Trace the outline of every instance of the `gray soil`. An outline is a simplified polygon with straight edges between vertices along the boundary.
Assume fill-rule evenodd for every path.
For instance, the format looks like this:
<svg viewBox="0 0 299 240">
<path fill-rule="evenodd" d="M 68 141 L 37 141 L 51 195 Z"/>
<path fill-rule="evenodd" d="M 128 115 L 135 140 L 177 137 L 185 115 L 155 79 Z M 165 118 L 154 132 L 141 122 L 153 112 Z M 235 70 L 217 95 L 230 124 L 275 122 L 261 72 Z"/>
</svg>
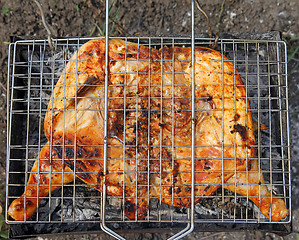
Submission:
<svg viewBox="0 0 299 240">
<path fill-rule="evenodd" d="M 112 12 L 119 8 L 118 18 L 112 36 L 145 35 L 168 35 L 172 36 L 190 34 L 191 30 L 190 21 L 191 8 L 189 0 L 116 0 Z M 250 0 L 226 0 L 219 26 L 220 31 L 229 33 L 236 32 L 265 32 L 275 30 L 281 31 L 283 37 L 292 44 L 288 46 L 291 51 L 299 44 L 298 40 L 291 41 L 290 39 L 299 36 L 299 0 Z M 1 69 L 0 76 L 0 194 L 1 205 L 5 207 L 5 188 L 6 134 L 6 88 L 8 44 L 11 36 L 18 36 L 24 39 L 43 39 L 48 36 L 41 22 L 40 13 L 33 0 L 1 0 L 0 5 L 0 54 L 0 65 Z M 57 37 L 78 37 L 99 36 L 100 32 L 95 27 L 95 22 L 98 26 L 103 27 L 104 12 L 104 1 L 86 0 L 41 0 L 47 21 Z M 289 83 L 291 136 L 292 144 L 292 159 L 296 160 L 299 156 L 298 142 L 299 138 L 298 104 L 299 100 L 299 86 L 297 81 L 299 72 L 297 55 L 289 64 Z M 251 232 L 241 232 L 237 233 L 221 233 L 217 234 L 207 233 L 192 233 L 187 239 L 279 239 L 280 237 L 271 233 Z M 212 31 L 215 33 L 222 0 L 211 0 L 207 1 L 200 1 L 202 9 L 207 13 L 211 21 Z M 207 33 L 207 27 L 204 17 L 196 9 L 195 26 L 196 33 Z M 128 239 L 165 239 L 165 235 L 152 234 L 140 235 L 127 235 Z M 299 231 L 298 216 L 299 199 L 294 199 L 293 216 L 294 230 Z M 293 160 L 293 168 L 294 196 L 298 191 L 298 164 Z M 106 235 L 71 236 L 74 239 L 109 239 Z M 296 239 L 296 233 L 285 237 L 285 239 Z M 71 238 L 67 237 L 51 239 L 60 239 Z"/>
</svg>

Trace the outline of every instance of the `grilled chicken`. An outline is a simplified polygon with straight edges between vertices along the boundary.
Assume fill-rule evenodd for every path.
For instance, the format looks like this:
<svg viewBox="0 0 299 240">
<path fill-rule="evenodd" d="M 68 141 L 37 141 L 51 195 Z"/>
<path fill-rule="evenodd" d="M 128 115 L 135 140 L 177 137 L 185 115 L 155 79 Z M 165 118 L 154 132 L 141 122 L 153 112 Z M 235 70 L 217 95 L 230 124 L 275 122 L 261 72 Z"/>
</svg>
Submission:
<svg viewBox="0 0 299 240">
<path fill-rule="evenodd" d="M 107 136 L 107 172 L 103 168 L 104 148 L 104 126 L 105 40 L 92 40 L 83 45 L 70 60 L 56 85 L 46 114 L 44 130 L 48 143 L 42 150 L 33 168 L 24 195 L 12 202 L 8 212 L 10 216 L 16 220 L 25 220 L 33 214 L 41 199 L 63 184 L 73 181 L 74 175 L 95 189 L 102 191 L 104 182 L 109 196 L 124 196 L 125 214 L 130 219 L 142 219 L 148 215 L 150 198 L 158 198 L 166 204 L 177 207 L 191 207 L 191 158 L 192 120 L 195 124 L 194 134 L 195 142 L 195 176 L 195 203 L 199 202 L 204 196 L 210 196 L 221 186 L 250 198 L 257 205 L 264 215 L 273 221 L 278 221 L 288 215 L 288 210 L 283 200 L 271 195 L 265 184 L 255 159 L 255 147 L 254 128 L 245 89 L 241 79 L 231 62 L 219 52 L 204 48 L 195 48 L 195 120 L 191 116 L 192 79 L 191 48 L 165 47 L 159 50 L 138 44 L 112 39 L 109 43 L 109 71 Z"/>
<path fill-rule="evenodd" d="M 59 189 L 62 185 L 74 181 L 74 176 L 73 171 L 66 166 L 63 165 L 62 161 L 58 157 L 56 152 L 50 148 L 47 144 L 41 151 L 31 170 L 31 173 L 27 183 L 26 190 L 23 195 L 19 198 L 13 201 L 8 210 L 8 214 L 16 220 L 23 221 L 30 217 L 35 211 L 38 205 L 43 198 L 48 196 L 49 192 Z"/>
</svg>

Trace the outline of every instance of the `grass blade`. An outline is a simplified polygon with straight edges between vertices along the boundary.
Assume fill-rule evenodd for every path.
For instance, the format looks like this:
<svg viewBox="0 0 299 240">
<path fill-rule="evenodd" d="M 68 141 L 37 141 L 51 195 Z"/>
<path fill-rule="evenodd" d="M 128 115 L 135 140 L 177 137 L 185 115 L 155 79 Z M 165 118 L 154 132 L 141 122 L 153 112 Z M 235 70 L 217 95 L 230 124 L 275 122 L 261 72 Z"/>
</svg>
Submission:
<svg viewBox="0 0 299 240">
<path fill-rule="evenodd" d="M 94 26 L 94 27 L 89 35 L 90 38 L 94 33 L 96 29 L 96 26 Z"/>
<path fill-rule="evenodd" d="M 290 62 L 295 56 L 299 50 L 299 46 L 297 46 L 294 51 L 291 51 L 291 53 L 288 57 L 288 62 Z"/>
</svg>

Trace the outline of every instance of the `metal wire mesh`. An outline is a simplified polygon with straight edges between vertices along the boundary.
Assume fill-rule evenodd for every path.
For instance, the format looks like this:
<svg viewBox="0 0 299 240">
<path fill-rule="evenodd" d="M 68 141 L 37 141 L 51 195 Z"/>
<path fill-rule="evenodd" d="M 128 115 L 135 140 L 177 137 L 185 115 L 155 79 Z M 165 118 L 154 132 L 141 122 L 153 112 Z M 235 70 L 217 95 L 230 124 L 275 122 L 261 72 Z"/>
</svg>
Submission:
<svg viewBox="0 0 299 240">
<path fill-rule="evenodd" d="M 23 202 L 18 208 L 27 210 L 33 202 L 41 202 L 32 217 L 13 222 L 6 214 L 6 222 L 45 223 L 100 223 L 103 230 L 116 238 L 123 239 L 110 228 L 118 229 L 120 224 L 128 224 L 124 227 L 130 229 L 134 224 L 146 223 L 155 228 L 160 224 L 187 223 L 186 227 L 170 239 L 179 239 L 192 231 L 195 223 L 290 223 L 291 214 L 280 221 L 266 218 L 249 199 L 257 198 L 259 203 L 266 198 L 271 199 L 270 203 L 279 198 L 283 199 L 291 213 L 290 162 L 286 56 L 286 45 L 282 41 L 219 39 L 217 50 L 222 54 L 222 58 L 214 61 L 221 63 L 222 69 L 217 73 L 223 82 L 214 85 L 223 89 L 219 96 L 198 95 L 201 86 L 195 85 L 195 56 L 195 46 L 208 47 L 212 39 L 194 37 L 194 4 L 192 0 L 192 37 L 124 37 L 125 58 L 116 60 L 105 54 L 104 75 L 105 81 L 94 83 L 92 78 L 83 87 L 95 89 L 88 94 L 81 91 L 80 74 L 85 74 L 78 68 L 85 59 L 79 59 L 76 52 L 89 38 L 52 39 L 56 51 L 50 52 L 46 40 L 18 41 L 10 45 L 9 52 L 8 84 L 7 195 L 6 213 L 11 202 L 29 189 L 38 193 L 33 197 L 22 196 Z M 245 147 L 257 149 L 254 158 L 246 156 L 246 163 L 257 161 L 259 183 L 247 183 L 247 187 L 256 185 L 259 193 L 252 197 L 248 192 L 242 195 L 223 189 L 228 184 L 224 176 L 231 174 L 235 188 L 242 185 L 237 178 L 238 145 L 235 140 L 232 146 L 227 146 L 223 140 L 214 145 L 196 145 L 195 128 L 200 114 L 219 113 L 222 132 L 220 139 L 224 139 L 226 124 L 224 120 L 225 101 L 231 101 L 224 91 L 231 88 L 234 92 L 234 114 L 238 111 L 237 102 L 245 99 L 246 105 L 241 109 L 256 122 L 256 144 Z M 218 170 L 222 182 L 205 184 L 195 180 L 202 173 L 213 173 L 208 169 L 198 170 L 195 163 L 202 160 L 221 163 L 222 169 Z M 102 127 L 98 128 L 89 123 L 89 134 L 104 140 L 101 144 L 89 142 L 77 143 L 81 140 L 80 129 L 88 114 L 94 118 L 99 115 L 105 120 Z M 179 143 L 174 139 L 177 133 L 176 114 L 190 119 L 186 125 L 190 130 L 186 143 Z M 211 159 L 199 159 L 194 156 L 197 148 L 215 147 L 222 150 L 222 155 Z M 163 56 L 165 47 L 173 49 L 178 46 L 183 48 L 190 47 L 190 59 L 177 61 L 173 52 L 167 57 Z M 54 109 L 54 100 L 62 103 L 61 142 L 57 143 L 53 120 L 59 112 Z M 190 85 L 177 81 L 187 73 L 177 69 L 177 65 L 191 64 Z M 117 194 L 110 194 L 109 176 L 122 178 L 120 185 L 122 190 Z M 210 96 L 224 103 L 221 108 L 207 107 Z M 212 194 L 198 194 L 197 188 L 209 189 L 219 185 L 223 186 Z M 44 120 L 50 111 L 50 137 L 44 134 Z M 132 42 L 137 43 L 137 55 L 132 58 L 128 52 L 128 46 Z M 144 217 L 138 217 L 138 210 L 133 203 L 145 203 Z M 101 171 L 83 168 L 82 159 L 91 166 L 102 165 Z M 224 170 L 224 163 L 227 159 L 235 162 L 234 170 Z M 190 165 L 189 169 L 176 171 L 175 166 L 180 161 Z M 108 52 L 108 30 L 108 14 L 106 14 L 105 52 Z M 109 122 L 112 117 L 122 119 L 122 123 L 109 128 Z M 234 148 L 234 158 L 228 158 L 224 153 L 227 147 Z M 223 83 L 226 74 L 233 75 L 234 82 L 230 85 Z M 165 141 L 167 135 L 162 128 L 168 125 L 172 137 L 170 142 Z M 178 149 L 191 152 L 186 159 L 178 157 Z M 233 72 L 226 72 L 224 64 L 231 61 L 234 67 Z M 182 183 L 176 183 L 176 173 L 187 176 Z M 142 46 L 148 47 L 150 55 L 145 58 L 140 50 Z M 160 49 L 159 56 L 151 60 L 151 49 Z M 244 87 L 247 93 L 242 97 L 237 97 L 236 90 Z M 269 197 L 262 196 L 261 190 L 266 185 L 270 192 Z M 163 174 L 170 175 L 169 183 L 162 183 Z M 70 73 L 65 70 L 68 62 L 75 67 Z M 66 84 L 68 77 L 74 77 L 76 82 L 71 85 Z M 68 172 L 65 167 L 57 168 L 56 164 L 70 167 L 75 174 Z M 179 201 L 188 202 L 188 207 L 177 207 Z M 87 181 L 93 174 L 97 175 L 98 182 Z M 121 70 L 111 71 L 110 65 L 119 65 Z M 54 95 L 55 88 L 63 92 L 59 98 Z M 92 156 L 85 153 L 87 148 L 92 148 L 94 152 Z M 175 105 L 183 102 L 185 106 L 175 110 Z M 189 89 L 183 94 L 177 94 L 183 87 Z M 105 13 L 109 13 L 109 4 L 107 0 Z M 180 191 L 188 192 L 187 196 L 179 195 Z M 239 75 L 244 83 L 236 83 Z M 155 133 L 154 123 L 160 125 Z M 243 172 L 248 176 L 249 171 L 247 167 Z M 261 172 L 266 180 L 264 184 L 261 178 Z M 159 194 L 150 194 L 153 188 Z M 164 116 L 171 120 L 165 124 Z M 126 213 L 131 211 L 134 215 L 129 217 Z M 101 156 L 95 152 L 104 150 Z M 49 156 L 45 157 L 41 152 L 47 152 Z M 111 167 L 112 163 L 119 166 L 115 168 Z M 152 181 L 158 176 L 159 182 Z M 73 132 L 72 141 L 68 137 Z M 166 163 L 169 173 L 164 169 Z M 62 78 L 62 84 L 56 84 Z M 74 96 L 68 95 L 73 90 Z M 151 79 L 159 79 L 158 83 Z M 134 135 L 134 141 L 129 140 Z"/>
<path fill-rule="evenodd" d="M 32 166 L 38 154 L 47 142 L 43 132 L 44 119 L 51 94 L 71 55 L 85 42 L 90 39 L 63 39 L 55 41 L 56 54 L 52 54 L 48 49 L 46 41 L 19 41 L 10 45 L 9 74 L 9 92 L 8 107 L 9 111 L 8 130 L 7 194 L 7 206 L 24 192 Z M 221 39 L 219 43 L 219 51 L 231 60 L 243 80 L 247 93 L 246 97 L 250 103 L 250 110 L 259 127 L 261 123 L 269 128 L 263 131 L 257 131 L 256 136 L 257 161 L 266 180 L 267 187 L 277 196 L 283 198 L 289 209 L 291 208 L 290 167 L 287 93 L 286 51 L 284 42 L 276 41 L 257 41 Z M 74 181 L 51 193 L 43 199 L 35 214 L 31 218 L 20 222 L 102 222 L 101 211 L 102 194 L 90 188 L 86 188 L 86 184 L 74 177 Z M 221 188 L 212 196 L 201 196 L 204 200 L 194 207 L 194 222 L 274 223 L 262 215 L 249 199 L 249 196 L 241 196 Z M 119 196 L 110 196 L 106 195 L 105 221 L 114 223 L 125 222 L 180 222 L 190 223 L 191 211 L 183 208 L 172 207 L 162 203 L 158 198 L 145 196 L 146 200 L 151 200 L 146 218 L 130 220 L 125 215 L 125 195 Z M 127 42 L 135 42 L 152 48 L 161 49 L 166 46 L 190 46 L 190 38 L 169 38 L 137 37 L 135 38 L 123 38 Z M 138 96 L 125 96 L 122 101 L 136 101 L 135 109 L 114 109 L 110 111 L 122 110 L 125 115 L 135 111 L 137 121 L 138 111 L 143 112 L 138 107 Z M 163 102 L 168 98 L 161 96 L 161 108 L 155 111 L 159 111 L 162 115 L 174 109 L 163 109 Z M 156 145 L 160 152 L 165 148 L 174 148 L 181 147 L 172 142 L 171 146 Z M 209 43 L 209 39 L 196 39 L 196 45 L 204 46 Z M 129 146 L 119 145 L 125 152 L 126 147 L 135 147 L 136 152 L 138 142 Z M 156 161 L 161 165 L 164 160 L 161 154 Z M 280 223 L 290 222 L 291 214 L 284 219 Z M 136 87 L 126 83 L 122 87 L 127 88 Z M 160 73 L 174 75 L 179 73 L 173 71 L 169 73 Z M 7 217 L 7 221 L 11 223 L 16 222 L 11 220 Z M 153 174 L 148 169 L 145 174 Z M 150 86 L 163 88 L 168 86 Z M 150 157 L 143 160 L 150 162 Z M 143 73 L 136 72 L 137 77 Z M 189 184 L 183 187 L 193 187 Z M 118 161 L 125 161 L 121 157 Z M 164 137 L 161 131 L 160 138 Z M 150 184 L 144 187 L 151 188 Z M 128 75 L 132 73 L 123 72 Z M 81 110 L 91 110 L 82 108 Z"/>
</svg>

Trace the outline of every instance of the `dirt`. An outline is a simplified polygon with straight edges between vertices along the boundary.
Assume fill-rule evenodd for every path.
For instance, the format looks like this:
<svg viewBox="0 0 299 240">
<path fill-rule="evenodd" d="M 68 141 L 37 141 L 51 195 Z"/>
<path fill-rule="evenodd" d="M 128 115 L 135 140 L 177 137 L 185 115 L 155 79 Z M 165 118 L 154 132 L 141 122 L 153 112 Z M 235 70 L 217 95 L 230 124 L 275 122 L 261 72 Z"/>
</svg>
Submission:
<svg viewBox="0 0 299 240">
<path fill-rule="evenodd" d="M 264 32 L 274 30 L 280 31 L 283 37 L 292 44 L 288 46 L 291 51 L 299 45 L 298 40 L 289 40 L 299 38 L 299 0 L 250 0 L 226 0 L 222 15 L 219 22 L 219 16 L 222 0 L 210 0 L 208 1 L 200 1 L 201 7 L 209 16 L 213 34 L 218 29 L 223 32 Z M 124 36 L 133 35 L 138 36 L 147 35 L 165 35 L 174 36 L 191 34 L 191 13 L 190 0 L 114 0 L 114 4 L 110 17 L 115 19 L 115 26 L 111 36 Z M 31 0 L 1 0 L 0 5 L 0 58 L 1 73 L 0 78 L 0 190 L 0 202 L 4 207 L 4 200 L 6 148 L 6 91 L 7 65 L 8 45 L 13 35 L 25 39 L 43 39 L 47 37 L 47 33 L 41 22 L 40 13 L 35 3 Z M 44 8 L 46 20 L 56 37 L 78 37 L 99 36 L 104 25 L 104 0 L 99 1 L 93 0 L 40 0 Z M 290 120 L 291 120 L 292 143 L 296 146 L 295 141 L 299 136 L 297 128 L 292 126 L 298 125 L 298 85 L 295 80 L 298 75 L 298 54 L 289 64 L 289 80 L 292 87 L 290 91 L 291 106 L 293 110 Z M 196 33 L 207 33 L 206 21 L 202 14 L 196 8 L 195 25 Z M 299 155 L 298 150 L 294 148 L 291 156 L 295 157 Z M 256 239 L 264 239 L 266 235 L 256 235 Z M 235 239 L 231 235 L 227 235 L 227 239 Z M 118 10 L 117 19 L 113 17 Z"/>
</svg>

